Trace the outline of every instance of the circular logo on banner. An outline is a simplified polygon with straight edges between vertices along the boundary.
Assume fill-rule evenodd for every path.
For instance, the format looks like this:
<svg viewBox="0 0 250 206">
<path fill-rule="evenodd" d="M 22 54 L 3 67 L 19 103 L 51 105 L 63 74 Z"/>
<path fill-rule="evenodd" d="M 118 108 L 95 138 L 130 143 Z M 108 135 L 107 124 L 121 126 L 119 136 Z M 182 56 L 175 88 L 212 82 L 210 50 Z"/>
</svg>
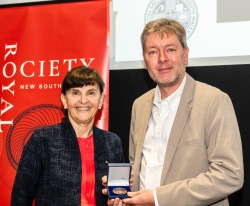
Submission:
<svg viewBox="0 0 250 206">
<path fill-rule="evenodd" d="M 151 0 L 146 10 L 145 17 L 145 23 L 161 18 L 167 18 L 171 19 L 176 20 L 182 24 L 182 25 L 186 30 L 187 39 L 192 35 L 197 25 L 198 21 L 198 10 L 194 0 Z"/>
<path fill-rule="evenodd" d="M 57 105 L 47 104 L 40 104 L 27 109 L 17 116 L 13 122 L 13 126 L 9 129 L 7 137 L 6 150 L 7 155 L 10 163 L 15 170 L 17 170 L 19 162 L 24 146 L 34 131 L 39 128 L 59 123 L 64 116 L 63 109 Z"/>
</svg>

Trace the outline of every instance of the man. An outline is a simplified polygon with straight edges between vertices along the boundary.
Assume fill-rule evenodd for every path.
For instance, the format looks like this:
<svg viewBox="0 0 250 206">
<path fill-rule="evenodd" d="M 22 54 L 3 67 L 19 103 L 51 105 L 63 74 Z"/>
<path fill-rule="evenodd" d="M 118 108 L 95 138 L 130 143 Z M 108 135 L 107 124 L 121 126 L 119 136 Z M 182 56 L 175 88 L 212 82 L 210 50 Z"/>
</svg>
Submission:
<svg viewBox="0 0 250 206">
<path fill-rule="evenodd" d="M 123 204 L 148 205 L 171 206 L 178 206 L 187 205 L 192 206 L 211 205 L 222 206 L 229 205 L 227 196 L 240 189 L 243 184 L 243 163 L 241 139 L 236 117 L 231 100 L 227 94 L 212 86 L 196 81 L 186 73 L 186 66 L 188 62 L 189 49 L 186 43 L 186 32 L 182 25 L 176 21 L 163 18 L 150 22 L 145 27 L 142 33 L 141 38 L 145 66 L 151 77 L 157 84 L 156 88 L 149 91 L 134 101 L 132 112 L 130 134 L 129 157 L 133 165 L 133 192 L 127 193 L 131 198 L 123 200 Z"/>
</svg>

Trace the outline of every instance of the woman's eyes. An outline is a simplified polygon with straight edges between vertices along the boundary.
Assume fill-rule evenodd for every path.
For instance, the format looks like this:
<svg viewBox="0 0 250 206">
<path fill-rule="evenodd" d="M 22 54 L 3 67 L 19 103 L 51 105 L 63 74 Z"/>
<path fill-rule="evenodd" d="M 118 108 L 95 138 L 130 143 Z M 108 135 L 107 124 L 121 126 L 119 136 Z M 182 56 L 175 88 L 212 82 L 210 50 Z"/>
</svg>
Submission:
<svg viewBox="0 0 250 206">
<path fill-rule="evenodd" d="M 73 95 L 78 95 L 80 92 L 76 90 L 75 90 L 73 91 L 72 92 Z"/>
<path fill-rule="evenodd" d="M 88 94 L 93 95 L 96 93 L 93 91 L 89 91 Z"/>
<path fill-rule="evenodd" d="M 75 95 L 80 95 L 81 94 L 80 91 L 74 90 L 76 91 L 72 91 L 72 94 Z M 89 91 L 88 90 L 87 95 L 95 95 L 95 92 L 93 91 Z"/>
</svg>

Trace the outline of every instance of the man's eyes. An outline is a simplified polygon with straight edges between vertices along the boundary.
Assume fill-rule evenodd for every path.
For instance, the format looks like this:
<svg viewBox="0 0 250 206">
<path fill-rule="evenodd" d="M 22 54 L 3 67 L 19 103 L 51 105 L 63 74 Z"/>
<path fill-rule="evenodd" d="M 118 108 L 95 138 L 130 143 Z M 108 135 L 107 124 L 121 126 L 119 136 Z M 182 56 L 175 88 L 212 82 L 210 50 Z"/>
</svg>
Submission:
<svg viewBox="0 0 250 206">
<path fill-rule="evenodd" d="M 167 53 L 171 53 L 176 51 L 177 50 L 173 48 L 170 48 L 166 49 L 166 51 Z M 153 51 L 149 51 L 148 54 L 151 55 L 158 54 L 158 52 L 154 50 Z"/>
<path fill-rule="evenodd" d="M 171 48 L 166 51 L 171 52 L 177 51 L 175 49 Z"/>
<path fill-rule="evenodd" d="M 149 55 L 152 55 L 158 53 L 155 51 L 149 51 Z"/>
</svg>

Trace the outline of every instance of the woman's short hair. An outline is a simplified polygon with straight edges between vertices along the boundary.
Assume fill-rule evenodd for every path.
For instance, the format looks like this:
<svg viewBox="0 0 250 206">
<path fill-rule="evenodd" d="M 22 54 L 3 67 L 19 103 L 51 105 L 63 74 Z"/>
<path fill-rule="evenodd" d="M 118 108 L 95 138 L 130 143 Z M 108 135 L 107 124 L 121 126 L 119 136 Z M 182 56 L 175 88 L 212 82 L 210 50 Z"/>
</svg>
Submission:
<svg viewBox="0 0 250 206">
<path fill-rule="evenodd" d="M 72 88 L 80 87 L 85 86 L 92 85 L 96 85 L 99 87 L 100 91 L 100 93 L 103 93 L 104 88 L 105 84 L 102 78 L 98 72 L 95 69 L 84 66 L 78 66 L 78 67 L 71 69 L 66 75 L 62 83 L 62 93 L 66 95 L 66 91 Z"/>
</svg>

